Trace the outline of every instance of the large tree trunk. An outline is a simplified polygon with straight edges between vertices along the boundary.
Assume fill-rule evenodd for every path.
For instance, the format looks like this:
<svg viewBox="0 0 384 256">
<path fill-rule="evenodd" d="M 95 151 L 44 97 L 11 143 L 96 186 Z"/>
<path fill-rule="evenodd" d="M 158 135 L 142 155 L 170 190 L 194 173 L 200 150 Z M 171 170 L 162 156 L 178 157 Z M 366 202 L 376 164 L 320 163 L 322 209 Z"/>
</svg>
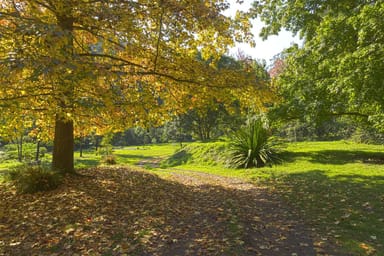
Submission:
<svg viewBox="0 0 384 256">
<path fill-rule="evenodd" d="M 62 99 L 59 100 L 59 105 L 64 111 L 61 113 L 56 114 L 55 126 L 54 143 L 53 148 L 52 169 L 64 173 L 74 173 L 74 125 L 73 120 L 69 120 L 60 116 L 73 107 L 74 85 L 71 73 L 65 73 L 61 75 L 61 80 L 70 82 L 65 82 L 58 87 L 58 93 L 61 93 L 68 100 Z M 57 14 L 58 26 L 65 32 L 62 38 L 63 39 L 62 58 L 67 58 L 69 63 L 73 62 L 73 56 L 74 52 L 73 43 L 73 24 L 74 20 L 72 16 L 67 16 L 63 13 L 61 16 Z M 65 6 L 69 9 L 72 6 Z"/>
<path fill-rule="evenodd" d="M 58 171 L 65 173 L 74 173 L 74 136 L 73 121 L 69 120 L 65 120 L 59 117 L 56 117 L 55 128 L 54 140 L 53 151 L 52 165 L 52 169 Z"/>
</svg>

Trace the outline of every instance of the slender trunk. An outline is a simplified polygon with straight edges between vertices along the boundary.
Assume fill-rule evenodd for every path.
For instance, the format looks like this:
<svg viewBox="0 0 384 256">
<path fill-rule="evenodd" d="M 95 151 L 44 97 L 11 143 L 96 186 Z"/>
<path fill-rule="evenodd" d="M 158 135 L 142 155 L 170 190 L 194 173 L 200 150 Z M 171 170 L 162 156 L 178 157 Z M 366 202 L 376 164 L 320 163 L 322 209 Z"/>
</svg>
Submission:
<svg viewBox="0 0 384 256">
<path fill-rule="evenodd" d="M 73 121 L 69 120 L 65 120 L 59 117 L 56 117 L 55 128 L 54 143 L 52 163 L 52 169 L 58 171 L 66 173 L 74 173 L 74 140 L 73 125 Z"/>
<path fill-rule="evenodd" d="M 39 162 L 40 148 L 40 142 L 41 141 L 37 140 L 36 149 L 35 162 L 38 163 Z"/>
<path fill-rule="evenodd" d="M 18 161 L 21 162 L 22 162 L 23 158 L 23 136 L 20 136 L 19 140 L 18 138 L 17 141 L 17 145 L 18 157 Z"/>
<path fill-rule="evenodd" d="M 83 157 L 83 136 L 80 136 L 80 140 L 79 138 L 80 144 L 80 149 L 79 147 L 80 155 L 78 156 Z"/>
<path fill-rule="evenodd" d="M 95 140 L 94 141 L 95 145 L 95 149 L 96 155 L 98 155 L 100 150 L 99 147 L 100 141 L 97 134 L 96 136 L 95 134 Z"/>
</svg>

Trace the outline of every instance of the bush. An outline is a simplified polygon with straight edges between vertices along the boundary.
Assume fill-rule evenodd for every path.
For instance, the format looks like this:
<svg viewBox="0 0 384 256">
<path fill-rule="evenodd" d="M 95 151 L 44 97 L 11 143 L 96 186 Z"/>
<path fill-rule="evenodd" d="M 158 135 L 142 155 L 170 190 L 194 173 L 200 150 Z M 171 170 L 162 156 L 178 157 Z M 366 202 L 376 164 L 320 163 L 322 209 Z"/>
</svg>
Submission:
<svg viewBox="0 0 384 256">
<path fill-rule="evenodd" d="M 369 127 L 358 127 L 352 135 L 350 139 L 355 142 L 359 143 L 374 144 L 384 144 L 384 134 L 380 133 L 373 128 Z"/>
<path fill-rule="evenodd" d="M 61 184 L 62 178 L 60 174 L 56 172 L 51 171 L 49 168 L 41 166 L 21 166 L 14 170 L 9 173 L 9 180 L 14 184 L 16 188 L 19 193 L 33 193 L 41 191 L 47 191 L 52 190 L 56 188 Z"/>
<path fill-rule="evenodd" d="M 103 162 L 106 164 L 111 165 L 115 165 L 117 163 L 116 158 L 114 155 L 105 155 L 103 158 Z"/>
<path fill-rule="evenodd" d="M 257 119 L 249 121 L 247 125 L 232 134 L 230 138 L 231 138 L 229 145 L 230 154 L 227 163 L 229 167 L 236 168 L 244 168 L 261 167 L 275 163 L 280 162 L 280 159 L 276 155 L 277 153 L 270 141 L 268 131 L 265 126 L 263 122 L 259 117 Z"/>
</svg>

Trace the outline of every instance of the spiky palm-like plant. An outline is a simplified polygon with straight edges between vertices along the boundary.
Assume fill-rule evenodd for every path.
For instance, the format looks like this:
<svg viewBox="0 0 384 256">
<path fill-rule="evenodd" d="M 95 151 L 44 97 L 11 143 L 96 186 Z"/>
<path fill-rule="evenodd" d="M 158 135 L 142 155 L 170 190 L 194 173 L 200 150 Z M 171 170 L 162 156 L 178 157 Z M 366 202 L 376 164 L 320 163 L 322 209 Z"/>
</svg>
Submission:
<svg viewBox="0 0 384 256">
<path fill-rule="evenodd" d="M 262 167 L 268 164 L 280 161 L 276 155 L 276 151 L 273 147 L 269 140 L 269 136 L 268 131 L 263 122 L 259 117 L 257 119 L 249 121 L 248 124 L 232 134 L 231 138 L 231 142 L 229 143 L 230 155 L 228 162 L 228 166 L 235 168 L 243 168 Z"/>
</svg>

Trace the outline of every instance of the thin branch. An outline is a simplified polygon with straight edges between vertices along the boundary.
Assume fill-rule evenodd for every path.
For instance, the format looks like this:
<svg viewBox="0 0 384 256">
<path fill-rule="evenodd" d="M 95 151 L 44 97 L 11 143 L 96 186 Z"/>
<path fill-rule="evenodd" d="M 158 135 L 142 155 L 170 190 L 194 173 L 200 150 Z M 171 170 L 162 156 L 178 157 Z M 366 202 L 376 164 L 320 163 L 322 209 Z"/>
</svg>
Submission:
<svg viewBox="0 0 384 256">
<path fill-rule="evenodd" d="M 47 9 L 54 13 L 55 13 L 55 11 L 52 7 L 47 4 L 43 3 L 40 1 L 36 0 L 32 0 L 32 1 L 41 6 L 42 6 Z M 51 2 L 50 4 L 52 4 Z"/>
<path fill-rule="evenodd" d="M 88 32 L 93 35 L 100 38 L 117 46 L 121 49 L 124 50 L 125 48 L 125 46 L 109 38 L 107 38 L 94 31 L 91 29 L 87 28 L 83 26 L 79 26 L 75 25 L 72 27 L 76 30 L 80 30 Z"/>
<path fill-rule="evenodd" d="M 157 62 L 159 54 L 160 43 L 162 36 L 162 28 L 164 12 L 164 8 L 161 8 L 161 13 L 159 23 L 159 28 L 157 41 L 156 48 L 156 53 L 154 61 L 154 66 L 153 71 L 156 72 L 157 64 Z"/>
<path fill-rule="evenodd" d="M 358 112 L 337 112 L 339 113 L 334 112 L 330 112 L 329 115 L 334 116 L 357 116 L 367 118 L 369 117 L 369 115 L 360 113 Z"/>
<path fill-rule="evenodd" d="M 144 69 L 148 69 L 146 67 L 132 62 L 126 60 L 115 56 L 106 54 L 90 53 L 81 53 L 76 55 L 80 56 L 91 57 L 105 58 L 117 61 L 122 62 L 128 65 L 133 66 Z"/>
<path fill-rule="evenodd" d="M 51 93 L 41 93 L 39 94 L 28 94 L 15 96 L 7 98 L 0 98 L 0 101 L 12 101 L 22 99 L 33 97 L 47 96 L 51 96 L 53 94 Z"/>
</svg>

